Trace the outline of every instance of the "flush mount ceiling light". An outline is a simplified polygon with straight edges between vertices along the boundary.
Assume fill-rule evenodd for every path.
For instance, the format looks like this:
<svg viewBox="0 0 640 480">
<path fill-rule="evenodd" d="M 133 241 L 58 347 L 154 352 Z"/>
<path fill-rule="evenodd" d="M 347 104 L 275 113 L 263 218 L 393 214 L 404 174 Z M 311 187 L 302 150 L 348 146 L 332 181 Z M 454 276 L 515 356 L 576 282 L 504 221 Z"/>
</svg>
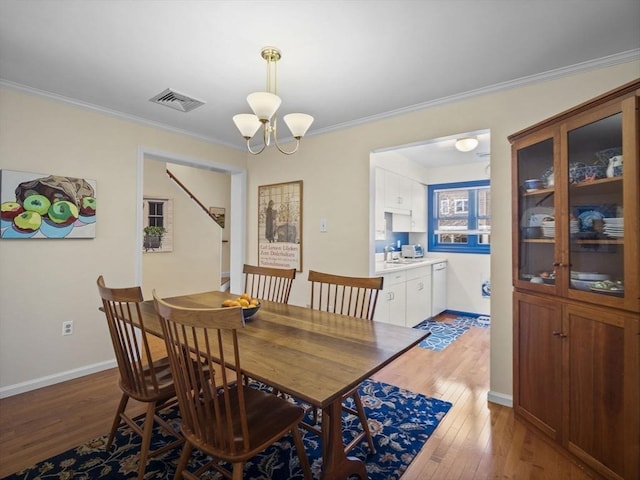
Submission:
<svg viewBox="0 0 640 480">
<path fill-rule="evenodd" d="M 266 91 L 248 94 L 247 101 L 255 114 L 239 114 L 234 116 L 233 120 L 241 135 L 246 139 L 248 151 L 254 155 L 260 154 L 270 144 L 272 134 L 276 146 L 282 154 L 291 155 L 297 151 L 300 143 L 300 139 L 304 136 L 314 119 L 309 115 L 302 113 L 292 113 L 284 116 L 283 120 L 296 140 L 295 148 L 291 151 L 284 151 L 278 143 L 277 132 L 277 119 L 275 115 L 281 103 L 281 99 L 276 95 L 277 89 L 277 63 L 281 57 L 281 53 L 276 47 L 264 47 L 261 52 L 261 56 L 267 63 L 267 70 Z M 263 131 L 263 146 L 257 151 L 252 150 L 250 141 L 262 125 Z"/>
<path fill-rule="evenodd" d="M 462 152 L 467 152 L 471 151 L 477 147 L 479 143 L 477 137 L 467 137 L 465 138 L 457 139 L 455 143 L 455 148 Z"/>
</svg>

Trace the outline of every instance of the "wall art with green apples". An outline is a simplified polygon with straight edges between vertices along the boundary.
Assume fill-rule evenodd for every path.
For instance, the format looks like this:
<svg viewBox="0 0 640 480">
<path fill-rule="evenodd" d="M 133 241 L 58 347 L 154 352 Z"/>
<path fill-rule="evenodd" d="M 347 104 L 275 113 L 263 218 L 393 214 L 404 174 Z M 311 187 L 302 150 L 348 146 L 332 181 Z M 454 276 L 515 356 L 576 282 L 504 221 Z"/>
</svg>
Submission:
<svg viewBox="0 0 640 480">
<path fill-rule="evenodd" d="M 42 174 L 2 169 L 0 173 L 0 239 L 65 238 L 95 238 L 96 210 L 96 181 L 68 176 Z"/>
</svg>

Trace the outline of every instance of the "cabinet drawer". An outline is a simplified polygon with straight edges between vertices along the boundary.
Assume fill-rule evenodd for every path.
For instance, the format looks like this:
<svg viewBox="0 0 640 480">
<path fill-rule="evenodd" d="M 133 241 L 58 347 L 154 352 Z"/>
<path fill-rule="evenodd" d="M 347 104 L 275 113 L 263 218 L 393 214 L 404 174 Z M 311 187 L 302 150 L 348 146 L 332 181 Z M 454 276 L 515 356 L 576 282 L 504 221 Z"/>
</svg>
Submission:
<svg viewBox="0 0 640 480">
<path fill-rule="evenodd" d="M 413 268 L 406 270 L 406 279 L 409 280 L 429 276 L 431 275 L 431 266 L 420 266 L 422 267 Z"/>
<path fill-rule="evenodd" d="M 384 281 L 383 288 L 385 288 L 389 285 L 394 285 L 400 283 L 406 282 L 406 271 L 400 271 L 396 272 L 393 272 L 382 275 L 384 276 Z"/>
</svg>

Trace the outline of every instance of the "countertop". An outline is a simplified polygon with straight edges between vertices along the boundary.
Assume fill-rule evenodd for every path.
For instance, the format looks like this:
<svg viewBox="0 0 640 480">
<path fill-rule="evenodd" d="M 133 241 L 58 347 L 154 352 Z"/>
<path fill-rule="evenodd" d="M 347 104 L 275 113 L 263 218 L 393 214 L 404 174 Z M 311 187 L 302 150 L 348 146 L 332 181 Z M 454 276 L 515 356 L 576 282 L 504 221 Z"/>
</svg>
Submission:
<svg viewBox="0 0 640 480">
<path fill-rule="evenodd" d="M 397 262 L 392 262 L 376 261 L 375 266 L 375 273 L 378 274 L 395 271 L 406 270 L 426 266 L 430 266 L 436 263 L 447 262 L 447 258 L 442 258 L 428 257 L 430 258 L 414 259 L 402 259 Z"/>
</svg>

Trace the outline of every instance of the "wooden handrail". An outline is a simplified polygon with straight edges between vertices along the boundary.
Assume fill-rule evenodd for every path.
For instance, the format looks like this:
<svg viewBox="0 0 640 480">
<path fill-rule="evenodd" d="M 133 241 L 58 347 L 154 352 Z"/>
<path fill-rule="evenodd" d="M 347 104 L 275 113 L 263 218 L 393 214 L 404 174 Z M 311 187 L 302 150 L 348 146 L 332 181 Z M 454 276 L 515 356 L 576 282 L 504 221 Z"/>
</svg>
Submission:
<svg viewBox="0 0 640 480">
<path fill-rule="evenodd" d="M 182 182 L 168 169 L 166 169 L 167 175 L 183 189 L 187 194 L 207 215 L 209 217 L 213 220 L 219 225 L 218 219 L 218 215 L 211 213 L 208 209 Z"/>
</svg>

